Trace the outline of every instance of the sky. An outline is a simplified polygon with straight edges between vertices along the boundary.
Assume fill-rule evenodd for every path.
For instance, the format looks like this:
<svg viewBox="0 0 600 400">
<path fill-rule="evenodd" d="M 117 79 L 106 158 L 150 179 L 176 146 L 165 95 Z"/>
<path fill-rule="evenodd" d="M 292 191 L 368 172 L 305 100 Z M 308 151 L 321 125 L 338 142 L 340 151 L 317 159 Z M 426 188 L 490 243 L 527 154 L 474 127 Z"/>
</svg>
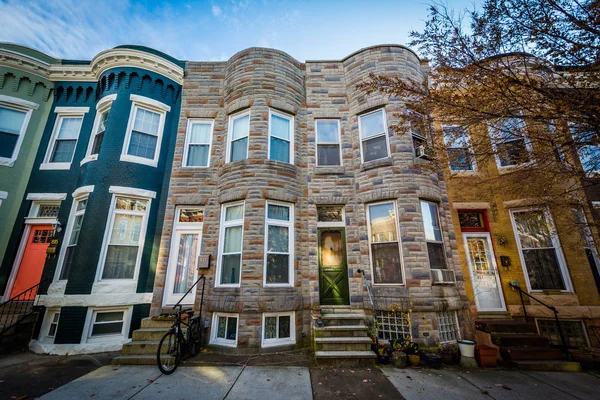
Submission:
<svg viewBox="0 0 600 400">
<path fill-rule="evenodd" d="M 300 61 L 325 59 L 330 60 L 341 59 L 359 49 L 376 44 L 408 44 L 410 30 L 422 30 L 428 13 L 427 0 L 333 1 L 246 0 L 179 1 L 125 0 L 114 1 L 92 0 L 0 0 L 0 41 L 16 43 L 34 48 L 57 58 L 89 60 L 99 52 L 123 44 L 139 44 L 155 48 L 182 60 L 205 61 L 224 61 L 239 51 L 249 47 L 269 47 L 284 51 Z M 474 0 L 446 0 L 452 8 L 472 7 Z"/>
</svg>

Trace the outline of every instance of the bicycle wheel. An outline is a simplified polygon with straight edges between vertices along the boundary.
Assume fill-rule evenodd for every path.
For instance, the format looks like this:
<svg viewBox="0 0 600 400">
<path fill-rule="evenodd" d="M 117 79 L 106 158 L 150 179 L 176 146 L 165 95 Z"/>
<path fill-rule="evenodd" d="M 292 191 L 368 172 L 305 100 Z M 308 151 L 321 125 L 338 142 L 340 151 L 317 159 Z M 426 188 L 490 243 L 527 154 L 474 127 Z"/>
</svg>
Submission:
<svg viewBox="0 0 600 400">
<path fill-rule="evenodd" d="M 190 356 L 194 357 L 199 354 L 201 348 L 202 342 L 202 333 L 199 319 L 196 319 L 191 322 L 190 331 L 191 336 L 190 345 Z"/>
<path fill-rule="evenodd" d="M 159 370 L 164 374 L 172 374 L 178 366 L 181 360 L 181 345 L 179 339 L 175 333 L 175 332 L 170 331 L 163 336 L 159 343 L 157 354 L 157 362 Z"/>
</svg>

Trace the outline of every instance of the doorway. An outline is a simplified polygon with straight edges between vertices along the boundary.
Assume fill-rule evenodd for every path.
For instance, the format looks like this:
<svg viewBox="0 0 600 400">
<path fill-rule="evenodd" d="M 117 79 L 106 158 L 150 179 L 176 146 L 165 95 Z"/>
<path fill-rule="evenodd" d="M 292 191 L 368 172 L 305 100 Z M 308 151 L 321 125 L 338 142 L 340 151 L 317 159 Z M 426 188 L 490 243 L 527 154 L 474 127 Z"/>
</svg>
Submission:
<svg viewBox="0 0 600 400">
<path fill-rule="evenodd" d="M 12 287 L 9 298 L 12 298 L 34 286 L 40 282 L 46 259 L 46 250 L 50 244 L 54 233 L 52 225 L 32 225 L 28 233 L 27 239 L 25 246 Z M 32 293 L 28 298 L 22 300 L 34 300 L 36 293 Z"/>
<path fill-rule="evenodd" d="M 318 233 L 319 286 L 320 298 L 320 305 L 350 305 L 348 273 L 346 259 L 345 236 L 345 228 L 319 228 Z"/>
</svg>

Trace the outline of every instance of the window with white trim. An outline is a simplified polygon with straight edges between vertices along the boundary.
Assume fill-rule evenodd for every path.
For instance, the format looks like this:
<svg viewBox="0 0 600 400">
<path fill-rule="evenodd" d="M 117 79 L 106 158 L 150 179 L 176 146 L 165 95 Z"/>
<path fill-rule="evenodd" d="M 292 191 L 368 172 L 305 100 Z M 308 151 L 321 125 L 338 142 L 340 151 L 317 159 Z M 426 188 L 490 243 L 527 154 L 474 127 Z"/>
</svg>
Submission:
<svg viewBox="0 0 600 400">
<path fill-rule="evenodd" d="M 445 269 L 446 265 L 444 253 L 444 246 L 439 217 L 438 205 L 432 202 L 421 200 L 421 210 L 423 217 L 424 229 L 427 246 L 430 269 Z"/>
<path fill-rule="evenodd" d="M 60 268 L 59 280 L 64 280 L 68 279 L 68 275 L 72 265 L 74 252 L 77 245 L 88 200 L 86 196 L 85 198 L 80 198 L 75 200 L 75 205 L 72 210 L 72 214 L 69 220 L 68 233 L 67 231 L 65 238 L 66 248 L 61 270 Z"/>
<path fill-rule="evenodd" d="M 12 166 L 18 155 L 23 138 L 25 134 L 30 115 L 32 110 L 25 110 L 3 105 L 0 108 L 0 165 Z"/>
<path fill-rule="evenodd" d="M 367 205 L 367 211 L 369 226 L 369 239 L 371 256 L 372 274 L 374 284 L 403 284 L 403 278 L 397 226 L 397 221 L 394 202 L 385 202 Z"/>
<path fill-rule="evenodd" d="M 216 286 L 239 286 L 241 275 L 242 252 L 243 236 L 244 214 L 244 202 L 230 205 L 223 205 L 221 215 L 221 227 L 219 245 L 219 256 L 217 268 L 217 274 L 218 280 Z"/>
<path fill-rule="evenodd" d="M 248 145 L 250 121 L 250 111 L 246 111 L 229 117 L 229 127 L 227 149 L 228 147 L 227 162 L 232 162 L 247 159 L 248 155 Z"/>
<path fill-rule="evenodd" d="M 82 125 L 84 112 L 72 111 L 74 112 L 59 112 L 56 121 L 54 128 L 43 163 L 39 169 L 70 169 L 71 163 L 74 157 Z"/>
<path fill-rule="evenodd" d="M 508 118 L 499 121 L 492 125 L 489 125 L 489 129 L 496 156 L 497 164 L 499 168 L 515 166 L 522 164 L 527 163 L 532 161 L 530 146 L 527 140 L 526 131 L 526 124 L 521 118 Z"/>
<path fill-rule="evenodd" d="M 60 315 L 60 311 L 54 311 L 49 314 L 49 318 L 50 323 L 48 327 L 48 332 L 47 336 L 53 338 L 55 337 L 57 331 Z"/>
<path fill-rule="evenodd" d="M 147 220 L 150 206 L 149 199 L 115 195 L 113 199 L 103 247 L 103 258 L 101 280 L 122 279 L 136 279 L 145 237 Z"/>
<path fill-rule="evenodd" d="M 189 119 L 188 122 L 186 134 L 186 138 L 183 161 L 183 166 L 190 167 L 209 167 L 212 138 L 213 126 L 214 121 L 210 120 L 205 120 Z"/>
<path fill-rule="evenodd" d="M 470 138 L 467 128 L 459 126 L 442 126 L 442 130 L 450 167 L 450 171 L 471 171 L 475 170 L 475 160 L 472 153 L 469 142 Z"/>
<path fill-rule="evenodd" d="M 587 126 L 582 124 L 569 123 L 569 128 L 576 145 L 577 151 L 582 167 L 586 174 L 594 174 L 600 172 L 600 140 L 597 133 Z"/>
<path fill-rule="evenodd" d="M 566 274 L 566 267 L 556 232 L 548 210 L 544 208 L 531 208 L 529 209 L 510 210 L 517 243 L 519 248 L 522 263 L 527 273 L 528 282 L 531 290 L 537 291 L 546 290 L 559 290 L 564 291 L 568 290 L 568 282 Z"/>
<path fill-rule="evenodd" d="M 99 113 L 97 125 L 92 136 L 92 143 L 91 148 L 90 155 L 98 155 L 102 144 L 104 135 L 106 130 L 106 126 L 110 110 L 110 107 L 100 112 Z"/>
<path fill-rule="evenodd" d="M 337 119 L 320 119 L 315 120 L 316 134 L 316 164 L 319 166 L 336 166 L 342 164 L 341 148 L 340 121 Z"/>
<path fill-rule="evenodd" d="M 295 312 L 282 312 L 280 313 L 263 313 L 263 321 L 262 347 L 278 346 L 290 344 L 295 344 Z"/>
<path fill-rule="evenodd" d="M 460 330 L 458 322 L 457 315 L 456 311 L 443 311 L 437 312 L 437 316 L 439 339 L 440 343 L 450 342 L 454 342 L 458 339 L 460 339 Z"/>
<path fill-rule="evenodd" d="M 387 133 L 387 128 L 386 115 L 384 109 L 381 109 L 365 114 L 359 116 L 359 131 L 361 142 L 361 154 L 362 162 L 366 162 L 389 157 L 389 139 Z"/>
<path fill-rule="evenodd" d="M 91 319 L 89 325 L 88 342 L 116 340 L 125 338 L 126 321 L 128 314 L 127 310 L 123 309 L 97 309 L 92 311 Z"/>
<path fill-rule="evenodd" d="M 213 313 L 212 327 L 211 332 L 211 339 L 210 343 L 220 345 L 233 347 L 237 347 L 238 324 L 239 318 L 239 314 L 225 313 Z"/>
<path fill-rule="evenodd" d="M 409 315 L 404 312 L 384 310 L 376 310 L 377 326 L 378 339 L 391 341 L 397 339 L 406 339 L 410 340 L 412 337 L 410 327 Z"/>
<path fill-rule="evenodd" d="M 293 284 L 293 260 L 294 256 L 293 245 L 294 224 L 293 221 L 293 205 L 275 202 L 267 202 L 266 218 L 265 225 L 266 244 L 265 259 L 264 284 L 267 286 L 288 286 Z"/>
<path fill-rule="evenodd" d="M 293 117 L 270 109 L 269 112 L 269 159 L 293 164 L 294 149 L 293 130 L 294 121 Z"/>
</svg>

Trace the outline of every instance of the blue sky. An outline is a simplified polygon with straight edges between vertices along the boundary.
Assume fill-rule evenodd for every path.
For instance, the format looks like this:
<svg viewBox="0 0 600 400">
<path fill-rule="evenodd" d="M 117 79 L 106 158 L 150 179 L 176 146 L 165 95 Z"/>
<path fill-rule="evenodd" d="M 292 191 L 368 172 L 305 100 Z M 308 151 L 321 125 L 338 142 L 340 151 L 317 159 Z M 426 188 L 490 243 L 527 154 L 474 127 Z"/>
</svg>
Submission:
<svg viewBox="0 0 600 400">
<path fill-rule="evenodd" d="M 253 46 L 270 47 L 285 51 L 300 61 L 322 59 L 340 59 L 361 48 L 375 44 L 390 43 L 408 44 L 408 31 L 422 29 L 428 10 L 427 2 L 402 0 L 390 1 L 293 1 L 283 0 L 159 1 L 45 0 L 0 0 L 0 40 L 27 45 L 59 58 L 90 59 L 100 51 L 122 44 L 140 44 L 156 48 L 180 59 L 200 61 L 223 61 L 242 49 Z M 472 4 L 474 0 L 450 0 L 450 7 L 461 8 Z"/>
</svg>

